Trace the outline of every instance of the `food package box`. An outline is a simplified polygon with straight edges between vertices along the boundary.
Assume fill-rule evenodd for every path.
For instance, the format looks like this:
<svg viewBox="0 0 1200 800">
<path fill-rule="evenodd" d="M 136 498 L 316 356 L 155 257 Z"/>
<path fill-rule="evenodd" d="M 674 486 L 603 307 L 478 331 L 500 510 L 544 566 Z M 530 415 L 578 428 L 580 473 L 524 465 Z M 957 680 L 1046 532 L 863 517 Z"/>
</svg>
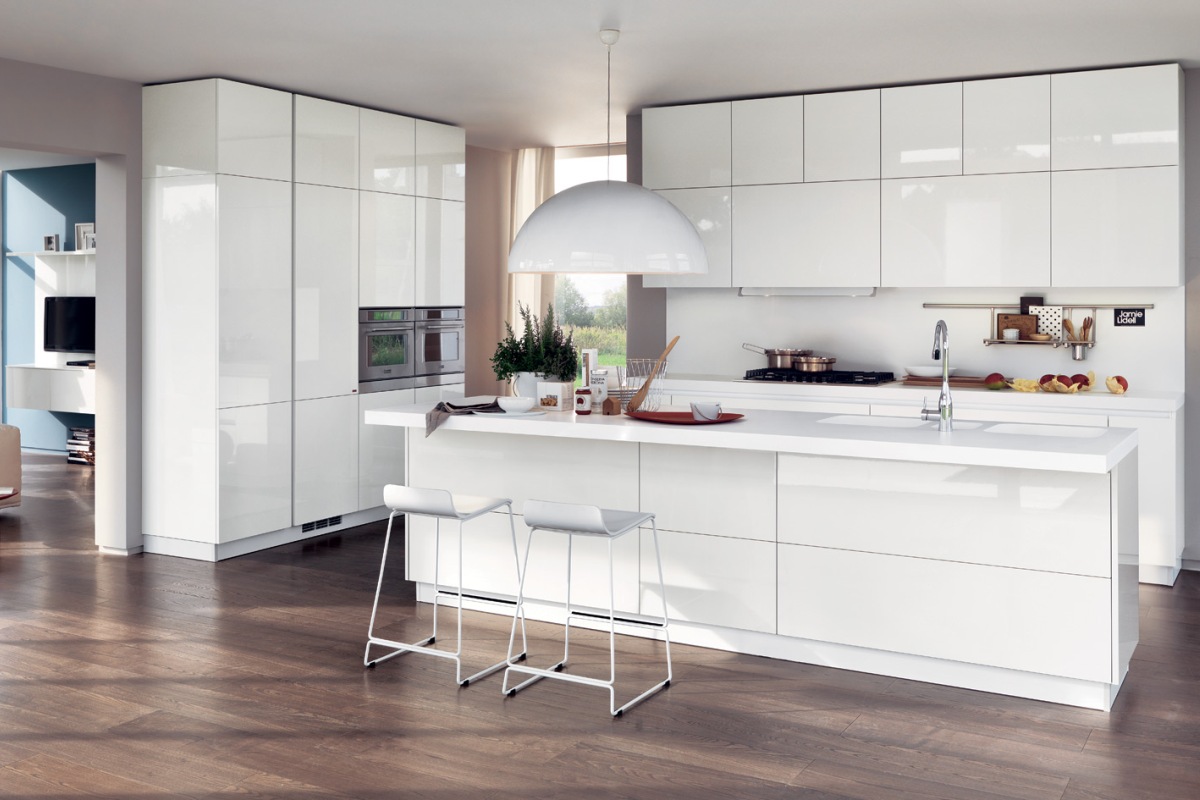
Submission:
<svg viewBox="0 0 1200 800">
<path fill-rule="evenodd" d="M 999 313 L 997 317 L 997 337 L 1002 337 L 1002 330 L 1009 328 L 1014 328 L 1020 331 L 1019 339 L 1028 340 L 1031 333 L 1037 332 L 1037 324 L 1038 318 L 1032 314 L 1013 314 Z"/>
<path fill-rule="evenodd" d="M 574 396 L 573 384 L 568 382 L 537 382 L 537 406 L 546 411 L 564 411 L 573 410 Z"/>
</svg>

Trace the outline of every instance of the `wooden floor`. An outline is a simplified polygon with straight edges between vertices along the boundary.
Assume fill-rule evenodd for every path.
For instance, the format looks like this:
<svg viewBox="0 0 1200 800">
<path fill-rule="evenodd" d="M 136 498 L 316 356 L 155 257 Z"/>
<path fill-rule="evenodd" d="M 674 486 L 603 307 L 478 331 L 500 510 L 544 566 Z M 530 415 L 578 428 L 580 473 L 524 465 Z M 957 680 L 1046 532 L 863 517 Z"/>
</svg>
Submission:
<svg viewBox="0 0 1200 800">
<path fill-rule="evenodd" d="M 498 675 L 460 691 L 448 660 L 407 656 L 364 671 L 361 657 L 382 538 L 380 524 L 216 564 L 153 556 L 99 556 L 92 544 L 92 473 L 48 456 L 26 456 L 24 505 L 0 512 L 0 796 L 28 798 L 497 798 L 1019 798 L 1033 800 L 1200 798 L 1200 575 L 1185 572 L 1175 588 L 1142 587 L 1142 636 L 1129 677 L 1113 711 L 1108 714 L 882 677 L 677 646 L 675 685 L 620 719 L 610 719 L 602 690 L 544 682 L 509 700 L 500 696 Z M 416 638 L 430 611 L 414 608 L 411 588 L 398 581 L 389 590 L 386 614 L 399 621 L 392 632 Z M 490 615 L 470 615 L 472 656 L 481 663 L 506 645 L 507 627 Z M 628 693 L 655 678 L 660 644 L 633 641 L 635 666 L 618 688 Z M 550 627 L 537 624 L 532 659 L 545 663 L 556 645 Z"/>
</svg>

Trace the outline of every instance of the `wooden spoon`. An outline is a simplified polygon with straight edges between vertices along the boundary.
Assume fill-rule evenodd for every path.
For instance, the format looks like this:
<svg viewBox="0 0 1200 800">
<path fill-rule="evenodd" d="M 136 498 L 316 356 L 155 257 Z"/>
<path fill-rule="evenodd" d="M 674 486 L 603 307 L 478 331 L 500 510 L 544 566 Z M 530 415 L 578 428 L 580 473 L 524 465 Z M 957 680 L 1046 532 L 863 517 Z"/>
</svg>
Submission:
<svg viewBox="0 0 1200 800">
<path fill-rule="evenodd" d="M 626 409 L 626 413 L 636 412 L 645 399 L 648 394 L 652 381 L 657 375 L 660 368 L 670 352 L 678 341 L 680 337 L 677 335 L 672 339 L 658 359 L 650 373 L 643 384 L 630 400 Z"/>
<path fill-rule="evenodd" d="M 1069 341 L 1076 341 L 1076 337 L 1073 322 L 1068 319 L 1063 319 L 1062 324 L 1063 328 L 1066 332 Z"/>
<path fill-rule="evenodd" d="M 1084 320 L 1080 338 L 1081 341 L 1086 342 L 1090 342 L 1091 338 L 1091 330 L 1094 322 L 1092 316 L 1087 316 Z"/>
</svg>

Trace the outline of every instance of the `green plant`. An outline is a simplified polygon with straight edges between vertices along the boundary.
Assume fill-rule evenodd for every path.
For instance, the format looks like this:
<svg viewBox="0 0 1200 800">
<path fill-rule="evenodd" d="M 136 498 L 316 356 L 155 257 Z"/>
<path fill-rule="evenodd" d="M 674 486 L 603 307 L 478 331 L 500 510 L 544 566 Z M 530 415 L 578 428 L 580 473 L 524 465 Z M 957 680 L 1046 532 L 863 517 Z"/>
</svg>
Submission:
<svg viewBox="0 0 1200 800">
<path fill-rule="evenodd" d="M 506 337 L 498 344 L 491 361 L 496 378 L 506 381 L 518 372 L 531 372 L 542 373 L 561 381 L 573 381 L 578 371 L 578 357 L 571 334 L 565 332 L 556 324 L 552 304 L 548 305 L 545 317 L 541 319 L 531 313 L 528 307 L 519 304 L 518 308 L 522 323 L 522 332 L 519 338 L 510 324 L 506 323 Z"/>
</svg>

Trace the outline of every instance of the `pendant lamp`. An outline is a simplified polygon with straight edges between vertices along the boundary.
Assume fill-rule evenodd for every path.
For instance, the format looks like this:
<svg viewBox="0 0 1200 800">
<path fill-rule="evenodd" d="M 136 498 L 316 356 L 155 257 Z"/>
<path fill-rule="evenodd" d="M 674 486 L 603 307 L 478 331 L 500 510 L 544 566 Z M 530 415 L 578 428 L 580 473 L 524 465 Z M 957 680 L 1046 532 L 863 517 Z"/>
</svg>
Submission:
<svg viewBox="0 0 1200 800">
<path fill-rule="evenodd" d="M 695 227 L 688 218 L 666 199 L 638 185 L 620 181 L 605 180 L 580 184 L 553 195 L 532 212 L 520 230 L 510 250 L 508 264 L 509 273 L 616 273 L 639 274 L 701 274 L 709 272 L 704 246 Z M 619 30 L 601 30 L 600 39 L 609 48 L 608 113 L 611 127 L 611 46 L 617 41 Z M 611 151 L 610 131 L 606 137 Z"/>
</svg>

